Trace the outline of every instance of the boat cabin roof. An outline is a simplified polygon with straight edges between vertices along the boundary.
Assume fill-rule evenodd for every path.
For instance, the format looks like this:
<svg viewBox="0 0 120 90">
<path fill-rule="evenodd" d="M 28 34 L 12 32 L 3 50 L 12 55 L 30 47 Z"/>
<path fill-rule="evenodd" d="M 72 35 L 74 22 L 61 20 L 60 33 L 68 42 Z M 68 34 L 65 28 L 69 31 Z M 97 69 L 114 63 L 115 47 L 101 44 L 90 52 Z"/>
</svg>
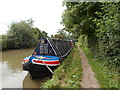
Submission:
<svg viewBox="0 0 120 90">
<path fill-rule="evenodd" d="M 72 41 L 70 40 L 54 39 L 46 38 L 41 38 L 40 41 L 37 46 L 35 50 L 33 51 L 35 52 L 39 52 L 39 54 L 43 55 L 47 55 L 56 56 L 63 57 L 67 55 L 69 53 L 73 46 L 72 43 Z"/>
</svg>

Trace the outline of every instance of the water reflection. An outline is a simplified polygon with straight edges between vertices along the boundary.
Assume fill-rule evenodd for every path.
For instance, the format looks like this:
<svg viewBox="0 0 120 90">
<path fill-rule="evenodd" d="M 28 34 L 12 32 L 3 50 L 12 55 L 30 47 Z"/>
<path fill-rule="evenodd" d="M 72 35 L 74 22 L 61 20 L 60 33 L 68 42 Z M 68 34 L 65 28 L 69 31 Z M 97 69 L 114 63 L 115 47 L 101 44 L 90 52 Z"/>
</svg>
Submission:
<svg viewBox="0 0 120 90">
<path fill-rule="evenodd" d="M 7 64 L 11 71 L 12 69 L 14 74 L 15 73 L 18 71 L 22 71 L 22 67 L 21 63 L 24 58 L 25 57 L 31 55 L 34 49 L 32 48 L 33 49 L 29 49 L 15 50 L 11 50 L 2 52 L 2 63 L 7 62 Z"/>
<path fill-rule="evenodd" d="M 42 84 L 42 82 L 44 82 L 49 79 L 50 79 L 51 76 L 50 75 L 36 79 L 31 79 L 31 76 L 28 74 L 30 73 L 28 73 L 23 81 L 23 88 L 40 88 Z"/>
<path fill-rule="evenodd" d="M 2 68 L 2 72 L 0 71 L 2 78 L 0 78 L 0 81 L 2 81 L 2 88 L 39 88 L 42 82 L 47 81 L 45 80 L 50 79 L 50 76 L 46 76 L 41 78 L 32 80 L 28 72 L 27 71 L 23 71 L 22 66 L 22 61 L 24 57 L 31 55 L 34 49 L 35 48 L 31 48 L 31 49 L 14 50 L 11 50 L 2 52 L 2 63 L 0 60 L 0 65 Z"/>
<path fill-rule="evenodd" d="M 2 88 L 20 88 L 24 87 L 22 85 L 24 84 L 22 84 L 24 79 L 27 74 L 27 72 L 22 70 L 22 63 L 21 63 L 24 57 L 31 55 L 31 53 L 32 53 L 34 49 L 32 48 L 30 49 L 15 50 L 3 51 L 2 54 L 2 64 L 1 62 L 0 66 L 2 66 Z"/>
</svg>

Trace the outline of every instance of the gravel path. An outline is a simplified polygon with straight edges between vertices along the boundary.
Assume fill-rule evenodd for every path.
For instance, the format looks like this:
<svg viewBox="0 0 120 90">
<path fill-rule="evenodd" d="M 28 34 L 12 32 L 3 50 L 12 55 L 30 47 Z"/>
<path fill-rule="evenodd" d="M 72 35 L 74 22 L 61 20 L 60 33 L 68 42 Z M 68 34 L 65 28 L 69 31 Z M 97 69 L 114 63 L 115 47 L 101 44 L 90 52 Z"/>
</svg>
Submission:
<svg viewBox="0 0 120 90">
<path fill-rule="evenodd" d="M 82 68 L 83 70 L 82 75 L 81 88 L 100 88 L 100 85 L 98 83 L 94 73 L 91 68 L 89 64 L 88 60 L 84 53 L 79 46 L 77 46 L 79 50 L 80 54 L 80 56 L 82 63 Z"/>
</svg>

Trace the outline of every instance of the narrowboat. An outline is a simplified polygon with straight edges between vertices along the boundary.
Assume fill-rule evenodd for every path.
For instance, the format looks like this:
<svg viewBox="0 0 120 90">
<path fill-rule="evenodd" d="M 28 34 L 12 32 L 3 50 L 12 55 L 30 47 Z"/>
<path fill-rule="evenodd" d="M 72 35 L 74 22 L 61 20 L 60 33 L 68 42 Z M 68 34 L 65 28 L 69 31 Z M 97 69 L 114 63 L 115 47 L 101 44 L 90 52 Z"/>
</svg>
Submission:
<svg viewBox="0 0 120 90">
<path fill-rule="evenodd" d="M 72 41 L 70 40 L 65 40 L 55 39 L 45 38 L 41 38 L 37 46 L 32 54 L 32 55 L 29 56 L 24 58 L 23 62 L 22 60 L 23 70 L 24 70 L 29 72 L 32 78 L 32 79 L 37 78 L 50 74 L 52 74 L 56 68 L 60 65 L 61 65 L 61 64 L 63 60 L 69 53 L 73 47 L 74 46 Z"/>
</svg>

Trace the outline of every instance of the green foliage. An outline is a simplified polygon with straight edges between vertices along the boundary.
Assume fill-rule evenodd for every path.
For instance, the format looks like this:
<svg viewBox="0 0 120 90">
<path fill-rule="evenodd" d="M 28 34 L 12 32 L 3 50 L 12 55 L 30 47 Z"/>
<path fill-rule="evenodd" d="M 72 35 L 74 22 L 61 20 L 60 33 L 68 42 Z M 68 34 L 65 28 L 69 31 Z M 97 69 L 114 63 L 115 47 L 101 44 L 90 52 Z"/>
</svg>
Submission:
<svg viewBox="0 0 120 90">
<path fill-rule="evenodd" d="M 75 38 L 79 38 L 80 35 L 86 35 L 88 39 L 88 46 L 92 49 L 94 49 L 94 47 L 97 41 L 97 38 L 95 34 L 96 24 L 92 21 L 96 18 L 99 18 L 96 14 L 95 12 L 98 11 L 100 11 L 100 7 L 101 3 L 97 2 L 78 2 L 80 3 L 72 2 L 67 2 L 63 4 L 66 5 L 67 9 L 64 12 L 62 16 L 62 18 L 63 18 L 61 23 L 66 27 L 63 29 L 74 34 Z M 91 40 L 95 39 L 94 40 L 94 41 Z M 94 46 L 93 44 L 94 42 Z"/>
<path fill-rule="evenodd" d="M 96 19 L 94 20 L 97 25 L 98 29 L 96 30 L 96 34 L 99 39 L 99 53 L 98 55 L 100 56 L 101 60 L 103 60 L 106 65 L 111 68 L 111 66 L 116 68 L 117 70 L 120 65 L 120 28 L 119 30 L 120 23 L 118 23 L 119 18 L 120 18 L 118 10 L 119 5 L 120 6 L 118 2 L 110 2 L 108 3 L 103 3 L 101 7 L 101 10 L 105 13 L 97 12 L 95 13 L 97 14 L 101 17 L 100 19 Z"/>
<path fill-rule="evenodd" d="M 8 45 L 7 44 L 7 40 L 1 40 L 2 50 L 3 50 L 7 49 Z"/>
<path fill-rule="evenodd" d="M 63 39 L 67 38 L 67 34 L 65 30 L 61 29 L 62 30 L 59 29 L 57 33 L 57 35 L 59 35 L 61 39 Z"/>
<path fill-rule="evenodd" d="M 88 43 L 87 36 L 83 35 L 81 35 L 78 39 L 78 41 L 81 47 L 82 46 L 88 47 Z"/>
<path fill-rule="evenodd" d="M 70 54 L 70 55 L 67 56 L 67 57 L 62 64 L 62 65 L 57 68 L 54 72 L 52 79 L 47 81 L 48 82 L 43 83 L 43 88 L 53 88 L 51 89 L 58 88 L 80 88 L 80 82 L 82 74 L 82 71 L 80 57 L 78 52 L 79 52 L 76 47 L 75 47 Z"/>
<path fill-rule="evenodd" d="M 59 29 L 57 33 L 57 35 L 56 33 L 53 37 L 53 35 L 50 37 L 54 38 L 65 39 L 70 39 L 74 38 L 73 34 L 71 34 L 68 32 L 62 29 Z"/>
<path fill-rule="evenodd" d="M 80 37 L 81 41 L 80 43 L 84 45 L 86 42 L 87 40 L 87 44 L 86 44 L 99 59 L 101 61 L 103 61 L 103 65 L 104 64 L 111 69 L 111 67 L 117 70 L 120 70 L 118 67 L 120 66 L 120 29 L 120 11 L 118 11 L 118 8 L 120 8 L 120 3 L 118 2 L 66 2 L 63 4 L 67 7 L 63 14 L 62 18 L 63 18 L 61 23 L 66 27 L 63 29 L 74 34 L 75 37 L 78 38 Z M 84 41 L 84 36 L 87 39 L 85 40 Z"/>
<path fill-rule="evenodd" d="M 32 28 L 32 33 L 33 33 L 36 40 L 36 41 L 40 39 L 41 38 L 43 38 L 48 37 L 46 32 L 44 31 L 42 31 L 37 28 Z"/>
<path fill-rule="evenodd" d="M 55 34 L 53 37 L 53 38 L 64 39 L 67 37 L 61 34 Z"/>
<path fill-rule="evenodd" d="M 41 32 L 43 38 L 48 37 L 48 34 L 44 31 Z"/>
<path fill-rule="evenodd" d="M 37 41 L 41 38 L 47 37 L 47 33 L 44 31 L 42 31 L 37 28 L 33 28 L 33 22 L 35 22 L 31 19 L 28 20 L 19 22 L 12 23 L 9 27 L 9 31 L 8 29 L 7 35 L 3 35 L 2 38 L 1 42 L 2 44 L 2 50 L 13 49 L 27 48 L 32 47 L 37 44 Z"/>
<path fill-rule="evenodd" d="M 25 48 L 32 47 L 35 43 L 36 41 L 32 32 L 32 29 L 29 24 L 24 21 L 23 21 L 16 23 L 12 23 L 9 30 L 7 34 L 8 35 L 8 39 L 13 41 L 14 45 L 13 48 L 17 49 L 20 48 Z"/>
<path fill-rule="evenodd" d="M 5 39 L 3 40 L 2 40 L 1 44 L 2 42 L 2 50 L 13 49 L 14 45 L 14 41 L 13 40 Z"/>
<path fill-rule="evenodd" d="M 2 35 L 2 38 L 0 42 L 2 46 L 2 50 L 12 49 L 14 45 L 13 41 L 14 42 L 13 40 L 9 40 L 7 35 Z"/>
</svg>

